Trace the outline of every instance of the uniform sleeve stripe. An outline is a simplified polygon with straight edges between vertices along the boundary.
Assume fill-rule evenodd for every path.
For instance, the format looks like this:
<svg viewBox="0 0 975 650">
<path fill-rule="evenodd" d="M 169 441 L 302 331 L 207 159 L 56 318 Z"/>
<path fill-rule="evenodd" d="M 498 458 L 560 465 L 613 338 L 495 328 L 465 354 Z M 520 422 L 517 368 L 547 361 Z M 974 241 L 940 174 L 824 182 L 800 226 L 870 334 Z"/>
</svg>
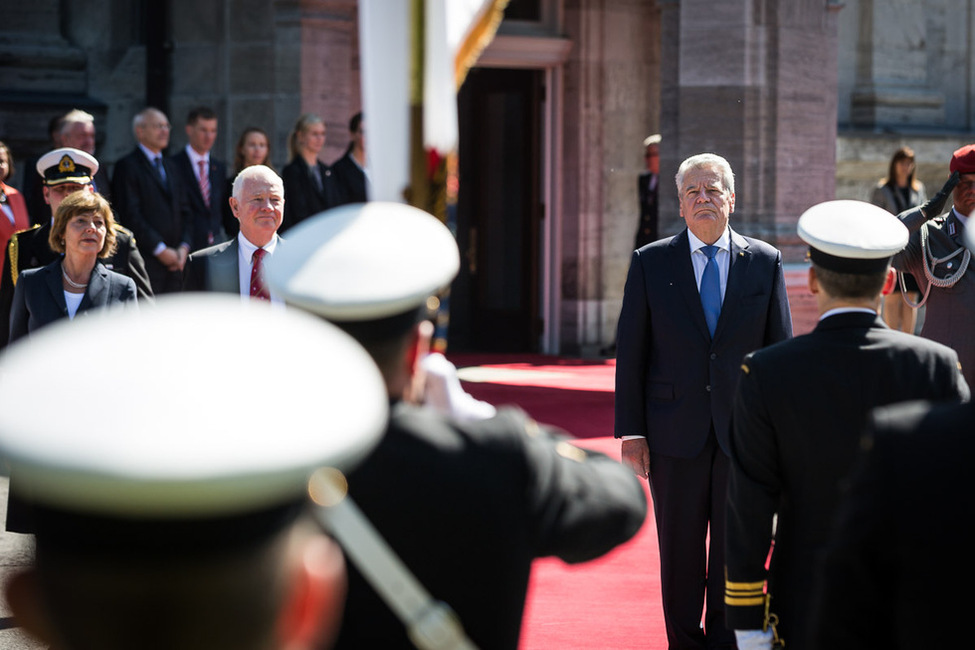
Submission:
<svg viewBox="0 0 975 650">
<path fill-rule="evenodd" d="M 751 592 L 755 591 L 764 592 L 765 581 L 749 582 L 735 582 L 726 580 L 725 587 L 728 592 L 734 591 Z"/>
<path fill-rule="evenodd" d="M 726 605 L 734 607 L 764 606 L 765 601 L 764 595 L 751 597 L 737 597 L 726 594 L 724 601 Z"/>
</svg>

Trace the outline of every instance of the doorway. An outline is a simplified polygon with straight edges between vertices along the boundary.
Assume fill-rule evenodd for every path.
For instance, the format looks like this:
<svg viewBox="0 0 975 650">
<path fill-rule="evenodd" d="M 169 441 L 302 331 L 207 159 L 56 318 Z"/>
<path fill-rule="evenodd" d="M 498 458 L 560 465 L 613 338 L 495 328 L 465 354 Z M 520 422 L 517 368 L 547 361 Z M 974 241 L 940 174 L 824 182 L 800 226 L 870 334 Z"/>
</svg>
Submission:
<svg viewBox="0 0 975 650">
<path fill-rule="evenodd" d="M 450 349 L 492 352 L 538 352 L 542 324 L 539 309 L 539 236 L 543 208 L 540 198 L 541 109 L 543 98 L 543 72 L 536 70 L 482 69 L 471 69 L 459 93 L 459 187 L 457 207 L 457 239 L 461 254 L 461 269 L 451 291 Z"/>
</svg>

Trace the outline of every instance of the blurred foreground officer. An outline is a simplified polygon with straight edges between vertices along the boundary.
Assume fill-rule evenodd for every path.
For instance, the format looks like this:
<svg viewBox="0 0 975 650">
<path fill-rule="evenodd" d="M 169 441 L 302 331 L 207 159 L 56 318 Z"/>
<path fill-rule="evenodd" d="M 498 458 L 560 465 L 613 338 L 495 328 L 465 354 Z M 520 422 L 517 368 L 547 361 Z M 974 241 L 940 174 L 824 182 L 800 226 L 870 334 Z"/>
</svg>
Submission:
<svg viewBox="0 0 975 650">
<path fill-rule="evenodd" d="M 971 647 L 971 632 L 966 624 L 974 605 L 970 587 L 964 580 L 971 557 L 972 503 L 971 459 L 975 456 L 975 403 L 936 406 L 924 401 L 878 409 L 851 478 L 851 486 L 840 505 L 821 574 L 823 586 L 813 593 L 812 623 L 813 647 L 833 650 L 874 648 L 886 650 Z"/>
<path fill-rule="evenodd" d="M 274 336 L 273 355 L 227 355 L 205 372 L 186 374 L 180 364 L 166 364 L 138 382 L 116 383 L 112 364 L 97 364 L 86 370 L 86 384 L 113 387 L 111 400 L 101 407 L 70 373 L 51 373 L 49 369 L 105 335 L 99 321 L 52 326 L 37 336 L 45 344 L 10 348 L 0 365 L 0 389 L 13 407 L 0 411 L 0 450 L 36 507 L 36 554 L 33 567 L 10 578 L 5 595 L 21 627 L 60 650 L 129 650 L 137 647 L 194 650 L 305 649 L 327 645 L 340 616 L 345 577 L 340 549 L 312 523 L 306 501 L 309 476 L 320 466 L 350 467 L 378 440 L 388 415 L 383 381 L 363 349 L 339 330 L 312 318 L 220 296 L 182 296 L 161 300 L 153 312 L 118 316 L 111 336 L 137 367 L 172 358 L 201 358 L 220 343 L 245 350 Z M 272 408 L 252 397 L 289 381 L 307 367 L 317 368 L 315 381 L 290 387 L 287 408 Z M 145 414 L 162 411 L 173 399 L 184 407 L 180 425 Z M 217 412 L 210 407 L 213 399 L 236 406 Z M 58 409 L 50 409 L 50 394 L 58 395 Z"/>
<path fill-rule="evenodd" d="M 9 338 L 9 322 L 15 286 L 22 272 L 29 269 L 45 266 L 56 260 L 60 255 L 49 243 L 53 220 L 51 216 L 45 223 L 15 234 L 11 238 L 0 281 L 0 347 L 6 346 Z M 44 199 L 54 214 L 66 196 L 78 191 L 94 192 L 92 180 L 100 168 L 99 162 L 92 155 L 80 150 L 66 147 L 53 150 L 40 157 L 36 164 L 37 174 L 42 178 Z M 115 235 L 115 251 L 100 262 L 105 268 L 129 277 L 134 281 L 140 303 L 152 303 L 153 294 L 144 261 L 138 250 L 133 233 L 115 222 L 113 227 Z"/>
<path fill-rule="evenodd" d="M 479 648 L 517 648 L 531 563 L 536 557 L 557 556 L 571 563 L 598 557 L 636 534 L 646 514 L 644 489 L 628 469 L 603 455 L 582 450 L 513 409 L 499 409 L 496 417 L 462 423 L 406 400 L 433 328 L 422 318 L 429 298 L 451 281 L 460 266 L 456 243 L 446 227 L 429 214 L 405 205 L 376 202 L 339 207 L 300 223 L 268 267 L 268 281 L 287 303 L 313 312 L 347 330 L 367 348 L 382 371 L 393 408 L 389 428 L 377 449 L 348 477 L 349 492 L 389 545 L 434 597 L 453 608 L 471 641 Z M 412 648 L 404 627 L 358 571 L 350 570 L 349 594 L 338 646 L 350 648 Z"/>
<path fill-rule="evenodd" d="M 810 208 L 799 218 L 798 234 L 810 247 L 809 288 L 816 298 L 821 320 L 813 332 L 753 353 L 745 357 L 735 402 L 731 440 L 732 462 L 728 488 L 726 598 L 727 621 L 736 631 L 739 648 L 771 648 L 773 632 L 767 619 L 770 612 L 778 617 L 777 632 L 790 649 L 807 649 L 808 609 L 815 572 L 839 498 L 840 486 L 850 470 L 870 408 L 912 399 L 964 401 L 970 390 L 961 374 L 956 353 L 946 346 L 888 328 L 878 314 L 883 295 L 892 291 L 896 277 L 889 260 L 907 243 L 908 231 L 893 215 L 878 207 L 859 201 L 829 201 Z M 765 567 L 774 536 L 774 549 L 769 570 Z"/>
</svg>

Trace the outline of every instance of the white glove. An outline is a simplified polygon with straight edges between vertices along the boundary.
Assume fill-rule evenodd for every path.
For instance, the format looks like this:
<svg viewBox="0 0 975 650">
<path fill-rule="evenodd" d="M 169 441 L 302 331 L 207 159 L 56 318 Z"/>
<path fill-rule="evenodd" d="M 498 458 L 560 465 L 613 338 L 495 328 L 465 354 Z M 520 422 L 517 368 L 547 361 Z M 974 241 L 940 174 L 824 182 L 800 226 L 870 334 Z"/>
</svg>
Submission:
<svg viewBox="0 0 975 650">
<path fill-rule="evenodd" d="M 771 628 L 766 631 L 758 630 L 735 630 L 735 634 L 737 643 L 738 650 L 772 650 L 773 634 Z"/>
<path fill-rule="evenodd" d="M 464 391 L 457 375 L 456 367 L 440 353 L 430 353 L 423 358 L 420 365 L 426 376 L 424 388 L 424 402 L 441 412 L 462 420 L 471 420 L 488 419 L 495 415 L 495 408 L 491 404 L 478 400 Z"/>
</svg>

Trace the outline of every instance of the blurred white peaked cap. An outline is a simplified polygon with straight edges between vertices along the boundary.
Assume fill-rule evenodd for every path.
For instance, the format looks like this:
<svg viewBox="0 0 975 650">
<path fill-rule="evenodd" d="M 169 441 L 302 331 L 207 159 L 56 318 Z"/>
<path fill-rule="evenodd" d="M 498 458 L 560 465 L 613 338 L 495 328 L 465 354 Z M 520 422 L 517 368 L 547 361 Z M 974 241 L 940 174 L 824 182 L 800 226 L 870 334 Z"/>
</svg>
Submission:
<svg viewBox="0 0 975 650">
<path fill-rule="evenodd" d="M 447 227 L 432 215 L 409 205 L 387 202 L 370 202 L 341 206 L 306 219 L 287 231 L 284 243 L 267 264 L 266 277 L 272 289 L 288 303 L 337 322 L 378 320 L 404 313 L 424 305 L 429 297 L 448 285 L 459 271 L 460 259 L 455 239 Z"/>
<path fill-rule="evenodd" d="M 238 295 L 202 294 L 159 297 L 155 307 L 59 321 L 8 348 L 0 359 L 0 452 L 10 463 L 17 487 L 44 505 L 117 517 L 205 517 L 244 513 L 303 497 L 310 474 L 321 465 L 349 469 L 375 445 L 385 428 L 389 405 L 385 385 L 371 358 L 353 339 L 328 323 L 298 311 L 276 308 L 261 301 L 242 302 Z"/>
</svg>

